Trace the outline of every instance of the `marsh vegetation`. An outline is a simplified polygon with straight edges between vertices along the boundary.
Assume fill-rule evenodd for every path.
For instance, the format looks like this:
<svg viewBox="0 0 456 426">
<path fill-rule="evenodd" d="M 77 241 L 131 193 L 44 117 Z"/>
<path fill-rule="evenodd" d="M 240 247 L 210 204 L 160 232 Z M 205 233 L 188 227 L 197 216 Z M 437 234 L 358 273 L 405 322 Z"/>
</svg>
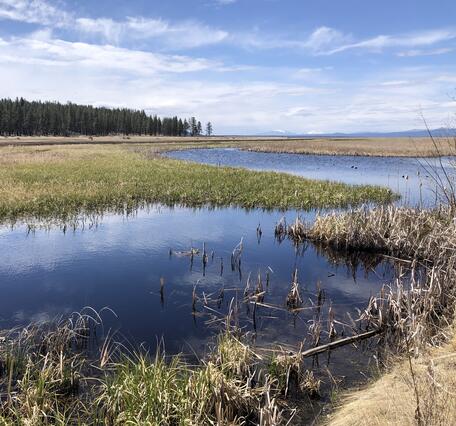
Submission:
<svg viewBox="0 0 456 426">
<path fill-rule="evenodd" d="M 215 168 L 210 166 L 198 165 L 158 157 L 143 148 L 134 150 L 116 146 L 64 147 L 58 146 L 49 148 L 2 148 L 0 160 L 0 221 L 12 221 L 29 217 L 70 219 L 79 214 L 99 214 L 106 210 L 127 212 L 148 204 L 159 202 L 165 205 L 204 206 L 238 206 L 246 208 L 296 208 L 305 209 L 357 205 L 364 202 L 388 202 L 396 197 L 389 189 L 365 185 L 353 186 L 335 182 L 310 180 L 279 173 L 256 172 L 237 168 Z"/>
</svg>

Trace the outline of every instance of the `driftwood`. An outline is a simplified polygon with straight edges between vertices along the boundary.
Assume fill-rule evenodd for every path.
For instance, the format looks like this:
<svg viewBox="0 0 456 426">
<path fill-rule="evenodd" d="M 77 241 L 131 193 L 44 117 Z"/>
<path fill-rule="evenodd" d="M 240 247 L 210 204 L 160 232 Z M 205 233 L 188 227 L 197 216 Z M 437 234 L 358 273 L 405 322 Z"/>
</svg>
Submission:
<svg viewBox="0 0 456 426">
<path fill-rule="evenodd" d="M 320 354 L 333 349 L 351 344 L 360 341 L 373 337 L 384 332 L 385 330 L 384 328 L 380 328 L 356 335 L 352 336 L 329 343 L 312 348 L 301 353 L 300 357 L 304 358 Z"/>
</svg>

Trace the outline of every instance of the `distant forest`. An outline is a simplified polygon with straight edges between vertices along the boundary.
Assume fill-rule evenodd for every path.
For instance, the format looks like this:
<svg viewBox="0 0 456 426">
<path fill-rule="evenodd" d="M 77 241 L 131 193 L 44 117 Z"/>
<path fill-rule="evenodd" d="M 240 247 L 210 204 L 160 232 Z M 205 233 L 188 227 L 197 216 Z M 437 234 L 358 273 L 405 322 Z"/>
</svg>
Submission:
<svg viewBox="0 0 456 426">
<path fill-rule="evenodd" d="M 24 98 L 14 100 L 10 99 L 0 99 L 0 135 L 9 136 L 67 136 L 78 135 L 105 136 L 118 134 L 127 135 L 182 136 L 197 136 L 203 133 L 202 123 L 192 116 L 189 120 L 176 117 L 167 117 L 163 118 L 147 115 L 144 111 L 121 108 L 114 109 L 103 107 L 95 107 L 88 105 L 79 105 L 71 103 L 62 104 L 57 102 L 26 101 Z M 212 123 L 207 123 L 205 130 L 206 135 L 212 135 Z"/>
</svg>

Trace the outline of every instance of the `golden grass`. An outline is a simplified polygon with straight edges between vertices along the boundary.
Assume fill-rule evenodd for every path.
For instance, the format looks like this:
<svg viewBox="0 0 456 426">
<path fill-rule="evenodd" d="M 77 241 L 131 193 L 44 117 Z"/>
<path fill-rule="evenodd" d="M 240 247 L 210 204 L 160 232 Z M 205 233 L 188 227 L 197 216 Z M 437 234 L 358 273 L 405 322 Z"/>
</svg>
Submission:
<svg viewBox="0 0 456 426">
<path fill-rule="evenodd" d="M 250 141 L 244 144 L 246 148 L 253 151 L 264 152 L 298 153 L 303 154 L 334 155 L 372 156 L 399 157 L 432 157 L 436 155 L 436 150 L 431 139 L 427 138 L 367 138 L 363 139 L 339 138 L 331 139 L 297 139 L 277 141 L 258 141 L 254 142 Z M 440 150 L 442 155 L 454 155 L 454 146 L 446 140 L 439 140 L 441 146 Z"/>
<path fill-rule="evenodd" d="M 408 360 L 401 360 L 390 371 L 372 384 L 344 396 L 341 401 L 341 405 L 325 423 L 329 426 L 363 426 L 367 425 L 378 426 L 417 425 L 416 412 L 417 404 L 414 383 Z M 449 342 L 441 347 L 433 348 L 412 361 L 413 372 L 415 376 L 417 393 L 419 398 L 422 420 L 425 425 L 440 426 L 456 424 L 456 339 L 454 335 Z"/>
<path fill-rule="evenodd" d="M 232 147 L 261 152 L 271 152 L 328 155 L 348 155 L 417 157 L 436 156 L 435 146 L 430 138 L 296 138 L 264 137 L 188 137 L 184 138 L 172 137 L 134 136 L 129 137 L 117 136 L 95 137 L 80 136 L 78 137 L 15 137 L 0 138 L 0 145 L 29 145 L 70 144 L 145 144 L 166 145 L 171 148 L 179 145 L 189 147 L 193 145 L 199 146 Z M 454 155 L 454 140 L 442 138 L 435 140 L 439 143 L 441 155 Z"/>
</svg>

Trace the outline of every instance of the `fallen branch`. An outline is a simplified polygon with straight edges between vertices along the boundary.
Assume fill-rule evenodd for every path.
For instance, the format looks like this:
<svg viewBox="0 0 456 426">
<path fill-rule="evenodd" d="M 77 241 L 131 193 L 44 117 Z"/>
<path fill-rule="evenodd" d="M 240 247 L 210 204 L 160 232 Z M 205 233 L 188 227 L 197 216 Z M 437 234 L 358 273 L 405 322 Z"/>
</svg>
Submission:
<svg viewBox="0 0 456 426">
<path fill-rule="evenodd" d="M 344 346 L 360 341 L 376 336 L 376 335 L 384 333 L 385 329 L 384 328 L 380 328 L 356 335 L 352 336 L 342 339 L 307 350 L 301 353 L 300 357 L 304 358 L 316 355 L 339 347 Z"/>
</svg>

